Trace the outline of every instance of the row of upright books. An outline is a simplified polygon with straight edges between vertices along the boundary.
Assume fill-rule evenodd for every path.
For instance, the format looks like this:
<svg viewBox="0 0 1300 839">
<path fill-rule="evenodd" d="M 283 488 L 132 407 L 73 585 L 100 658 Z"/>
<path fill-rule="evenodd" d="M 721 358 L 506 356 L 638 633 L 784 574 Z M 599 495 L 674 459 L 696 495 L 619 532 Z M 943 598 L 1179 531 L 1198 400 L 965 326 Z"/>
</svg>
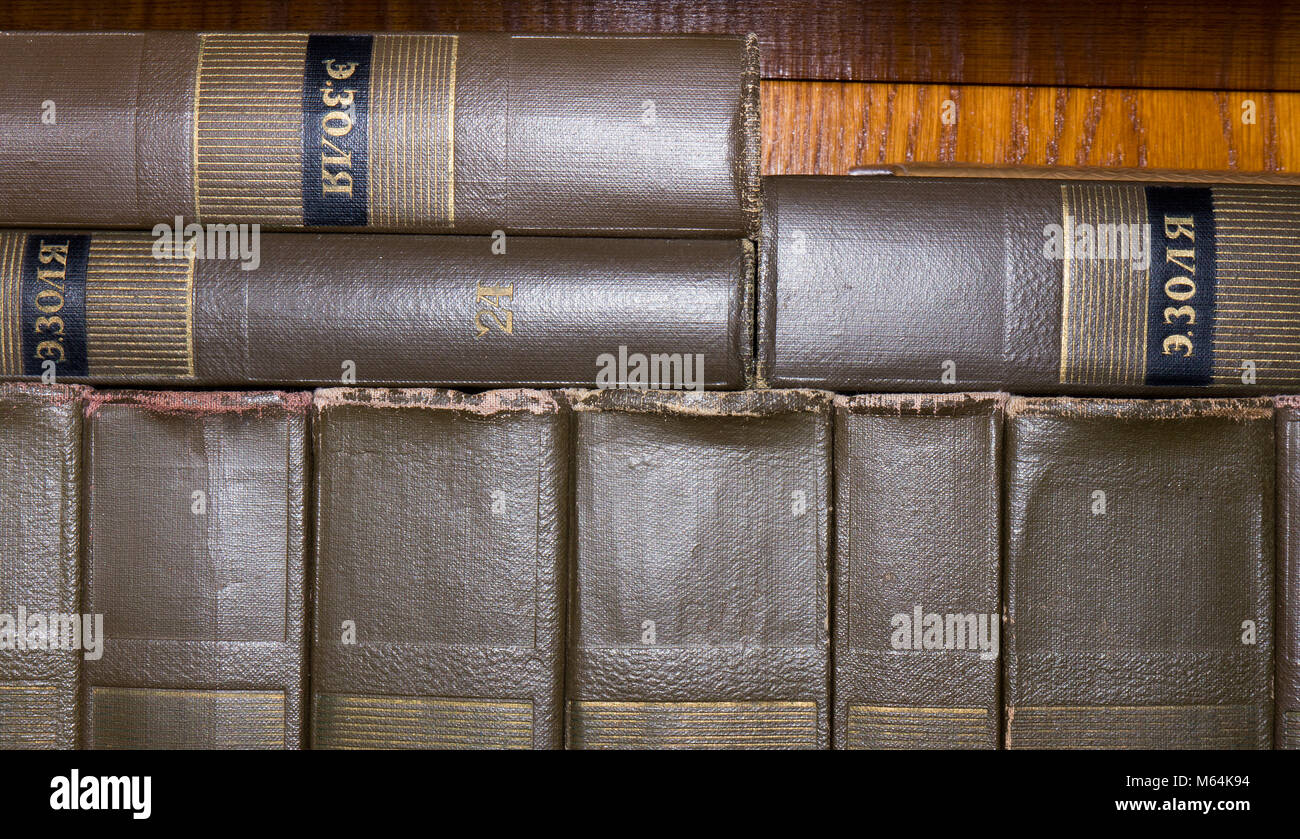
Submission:
<svg viewBox="0 0 1300 839">
<path fill-rule="evenodd" d="M 835 396 L 823 391 L 663 392 L 334 388 L 309 393 L 105 391 L 18 383 L 0 386 L 0 511 L 5 516 L 6 602 L 42 604 L 46 612 L 0 616 L 0 744 L 94 748 L 617 748 L 624 747 L 883 748 L 1260 748 L 1296 746 L 1300 671 L 1287 651 L 1300 631 L 1294 584 L 1300 547 L 1300 404 L 1296 399 L 1112 400 L 969 394 Z"/>
<path fill-rule="evenodd" d="M 1300 390 L 1300 188 L 1282 178 L 1062 179 L 1008 171 L 760 178 L 759 57 L 751 37 L 157 33 L 0 33 L 0 352 L 0 579 L 0 745 L 73 747 L 461 746 L 1262 747 L 1297 744 L 1300 642 L 1295 613 L 1296 404 L 1282 395 Z"/>
</svg>

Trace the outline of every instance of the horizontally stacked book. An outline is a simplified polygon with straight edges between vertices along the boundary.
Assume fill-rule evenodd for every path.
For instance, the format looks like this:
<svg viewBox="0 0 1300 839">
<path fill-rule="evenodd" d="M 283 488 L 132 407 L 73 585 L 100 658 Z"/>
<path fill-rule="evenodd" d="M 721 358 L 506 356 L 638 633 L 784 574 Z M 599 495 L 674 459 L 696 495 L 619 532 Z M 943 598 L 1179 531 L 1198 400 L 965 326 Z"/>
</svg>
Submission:
<svg viewBox="0 0 1300 839">
<path fill-rule="evenodd" d="M 0 721 L 0 745 L 11 747 L 1102 747 L 1280 747 L 1300 744 L 1300 641 L 1295 612 L 1300 402 L 1276 395 L 1300 389 L 1300 192 L 1286 186 L 959 178 L 758 178 L 758 54 L 754 38 L 419 35 L 36 34 L 0 34 L 0 68 L 16 83 L 0 90 L 0 220 L 36 229 L 0 231 L 0 376 L 0 391 Z M 77 615 L 82 646 L 53 644 Z M 289 391 L 192 390 L 256 385 Z"/>
</svg>

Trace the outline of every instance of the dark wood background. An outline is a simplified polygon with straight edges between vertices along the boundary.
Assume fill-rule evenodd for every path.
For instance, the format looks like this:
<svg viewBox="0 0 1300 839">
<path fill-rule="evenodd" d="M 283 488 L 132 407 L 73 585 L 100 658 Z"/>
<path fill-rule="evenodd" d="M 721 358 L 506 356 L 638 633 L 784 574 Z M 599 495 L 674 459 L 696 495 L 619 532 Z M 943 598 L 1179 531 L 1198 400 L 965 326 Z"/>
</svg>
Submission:
<svg viewBox="0 0 1300 839">
<path fill-rule="evenodd" d="M 458 30 L 618 32 L 757 32 L 762 40 L 768 78 L 937 83 L 1300 90 L 1300 4 L 1262 0 L 880 0 L 699 0 L 539 0 L 330 2 L 274 0 L 195 0 L 160 2 L 89 3 L 12 0 L 0 10 L 0 27 L 15 29 L 141 29 Z"/>
<path fill-rule="evenodd" d="M 618 32 L 758 32 L 763 45 L 764 168 L 767 173 L 843 173 L 855 165 L 894 162 L 1012 163 L 1300 172 L 1300 2 L 1177 0 L 1038 0 L 863 0 L 729 0 L 551 0 L 324 2 L 320 0 L 232 0 L 100 3 L 65 0 L 12 0 L 0 5 L 0 29 L 126 30 L 135 29 L 256 30 L 450 30 Z M 1242 122 L 1241 103 L 1254 101 L 1255 123 Z M 945 99 L 954 102 L 956 123 L 941 120 Z"/>
</svg>

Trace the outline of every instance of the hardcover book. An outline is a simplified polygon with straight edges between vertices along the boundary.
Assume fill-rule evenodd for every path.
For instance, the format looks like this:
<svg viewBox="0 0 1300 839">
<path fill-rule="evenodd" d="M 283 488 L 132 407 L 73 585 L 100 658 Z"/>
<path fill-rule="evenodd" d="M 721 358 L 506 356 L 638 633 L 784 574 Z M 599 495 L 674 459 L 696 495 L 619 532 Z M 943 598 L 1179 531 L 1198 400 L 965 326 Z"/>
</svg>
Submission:
<svg viewBox="0 0 1300 839">
<path fill-rule="evenodd" d="M 1005 448 L 1005 742 L 1009 748 L 1270 748 L 1273 734 L 1274 518 L 1274 417 L 1267 399 L 1163 400 L 1138 401 L 1014 398 L 1008 403 Z"/>
<path fill-rule="evenodd" d="M 542 386 L 617 384 L 644 374 L 643 387 L 664 376 L 664 387 L 742 387 L 751 364 L 753 246 L 746 240 L 687 240 L 587 238 L 268 234 L 252 252 L 256 267 L 187 247 L 170 251 L 148 234 L 0 231 L 0 321 L 12 350 L 0 356 L 0 377 L 45 377 L 105 384 L 162 386 L 291 386 L 357 384 L 435 384 L 482 387 L 519 384 Z"/>
<path fill-rule="evenodd" d="M 307 674 L 305 555 L 309 393 L 95 392 L 87 398 L 85 417 L 87 535 L 85 611 L 103 615 L 106 637 L 102 659 L 83 663 L 83 746 L 96 749 L 301 748 L 303 739 Z"/>
<path fill-rule="evenodd" d="M 1276 699 L 1275 746 L 1280 749 L 1300 749 L 1300 398 L 1284 397 L 1277 400 L 1277 477 L 1278 483 L 1276 592 L 1278 624 L 1275 691 Z"/>
<path fill-rule="evenodd" d="M 996 748 L 1000 716 L 1000 497 L 1002 411 L 1005 397 L 999 394 L 835 396 L 834 739 L 835 748 Z"/>
<path fill-rule="evenodd" d="M 757 391 L 691 394 L 606 389 L 573 394 L 575 523 L 567 676 L 567 737 L 570 748 L 825 748 L 829 746 L 828 597 L 831 431 L 829 395 L 810 391 Z"/>
<path fill-rule="evenodd" d="M 268 228 L 367 229 L 386 232 L 573 233 L 625 236 L 746 236 L 758 225 L 758 39 L 726 36 L 578 36 L 484 33 L 335 34 L 150 32 L 114 33 L 0 32 L 0 134 L 0 218 L 5 224 L 151 228 L 179 216 L 192 223 L 260 224 Z"/>
<path fill-rule="evenodd" d="M 312 680 L 312 740 L 314 748 L 561 748 L 563 741 L 562 687 L 569 494 L 569 413 L 552 392 L 512 390 L 467 394 L 452 391 L 335 389 L 316 392 L 314 422 L 316 522 Z"/>
<path fill-rule="evenodd" d="M 102 653 L 103 629 L 81 614 L 80 583 L 82 388 L 0 382 L 0 545 L 0 749 L 68 749 L 77 747 L 80 667 L 83 657 Z M 12 343 L 0 330 L 0 354 L 13 351 Z"/>
<path fill-rule="evenodd" d="M 904 177 L 882 174 L 859 177 L 775 177 L 765 179 L 766 212 L 759 280 L 759 380 L 775 387 L 807 386 L 854 391 L 939 391 L 1006 390 L 1031 394 L 1136 395 L 1270 394 L 1300 390 L 1300 335 L 1286 327 L 1300 312 L 1300 186 L 1242 183 L 1124 182 L 1030 178 Z"/>
</svg>

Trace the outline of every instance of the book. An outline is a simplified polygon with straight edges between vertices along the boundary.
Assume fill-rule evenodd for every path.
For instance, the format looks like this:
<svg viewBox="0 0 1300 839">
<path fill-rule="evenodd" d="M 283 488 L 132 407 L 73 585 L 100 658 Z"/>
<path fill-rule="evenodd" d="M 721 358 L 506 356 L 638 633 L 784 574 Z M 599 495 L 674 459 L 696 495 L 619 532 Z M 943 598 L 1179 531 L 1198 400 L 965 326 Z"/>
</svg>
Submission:
<svg viewBox="0 0 1300 839">
<path fill-rule="evenodd" d="M 999 394 L 835 396 L 834 731 L 835 748 L 996 748 L 1000 718 L 1000 520 L 1002 411 L 1005 397 Z"/>
<path fill-rule="evenodd" d="M 0 382 L 0 532 L 0 749 L 69 749 L 77 747 L 80 673 L 83 657 L 102 653 L 102 626 L 83 619 L 80 600 L 81 472 L 82 388 Z"/>
<path fill-rule="evenodd" d="M 1064 398 L 1013 398 L 1008 402 L 1005 439 L 1004 530 L 1006 633 L 1004 652 L 1005 744 L 1011 748 L 1270 748 L 1273 727 L 1274 559 L 1274 417 L 1268 399 L 1147 400 L 1083 400 Z"/>
<path fill-rule="evenodd" d="M 1300 389 L 1300 337 L 1286 327 L 1300 310 L 1300 187 L 1261 183 L 1191 184 L 964 177 L 874 177 L 779 177 L 765 179 L 766 218 L 758 284 L 758 379 L 774 387 L 808 386 L 853 391 L 937 391 L 1004 390 L 1033 394 L 1180 396 L 1270 394 Z"/>
<path fill-rule="evenodd" d="M 496 241 L 485 237 L 286 233 L 261 236 L 256 269 L 188 247 L 173 252 L 147 233 L 0 231 L 0 331 L 9 347 L 0 357 L 0 376 L 162 388 L 379 384 L 587 386 L 666 376 L 664 387 L 742 387 L 751 364 L 753 247 L 748 241 L 524 237 Z"/>
<path fill-rule="evenodd" d="M 567 741 L 570 748 L 827 748 L 829 744 L 829 631 L 828 598 L 831 431 L 829 394 L 801 391 L 677 393 L 612 389 L 571 393 L 574 429 L 574 542 L 567 670 Z"/>
<path fill-rule="evenodd" d="M 569 485 L 569 423 L 563 402 L 551 391 L 506 390 L 470 394 L 441 390 L 330 389 L 316 392 L 313 430 L 315 475 L 315 561 L 312 672 L 312 743 L 315 748 L 560 748 L 563 742 L 564 607 L 567 584 Z"/>
<path fill-rule="evenodd" d="M 103 616 L 106 636 L 102 658 L 83 664 L 83 746 L 95 749 L 300 748 L 306 713 L 303 701 L 307 681 L 306 582 L 309 393 L 135 392 L 92 392 L 85 404 L 85 495 L 86 499 L 85 610 Z"/>
<path fill-rule="evenodd" d="M 1278 605 L 1277 616 L 1275 747 L 1281 749 L 1300 749 L 1300 400 L 1292 396 L 1276 399 L 1277 419 L 1277 551 L 1276 596 Z"/>
<path fill-rule="evenodd" d="M 181 217 L 188 223 L 257 224 L 275 229 L 318 228 L 405 232 L 505 232 L 740 237 L 753 232 L 758 212 L 758 44 L 753 36 L 572 36 L 484 33 L 337 34 L 151 31 L 106 33 L 0 32 L 0 75 L 9 80 L 0 98 L 6 141 L 0 151 L 0 220 L 9 225 L 145 228 Z"/>
</svg>

